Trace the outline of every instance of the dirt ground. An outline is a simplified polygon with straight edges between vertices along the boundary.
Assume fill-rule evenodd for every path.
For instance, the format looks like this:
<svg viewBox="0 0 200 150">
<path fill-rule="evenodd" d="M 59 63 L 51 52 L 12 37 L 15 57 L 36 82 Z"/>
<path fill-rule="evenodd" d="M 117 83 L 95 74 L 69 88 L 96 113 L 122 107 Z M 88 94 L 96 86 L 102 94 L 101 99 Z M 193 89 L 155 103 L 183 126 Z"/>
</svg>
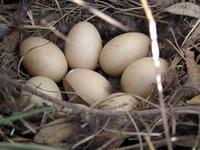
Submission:
<svg viewBox="0 0 200 150">
<path fill-rule="evenodd" d="M 112 38 L 123 33 L 130 32 L 140 32 L 150 36 L 149 29 L 149 22 L 142 5 L 140 1 L 136 0 L 90 0 L 83 2 L 80 0 L 33 0 L 29 1 L 25 0 L 16 1 L 12 0 L 1 0 L 0 3 L 0 111 L 0 149 L 16 150 L 20 149 L 35 150 L 41 150 L 50 149 L 54 150 L 67 149 L 113 149 L 117 150 L 150 149 L 169 149 L 169 141 L 173 149 L 180 149 L 184 150 L 196 148 L 200 149 L 199 141 L 200 139 L 200 121 L 199 117 L 200 111 L 200 69 L 199 65 L 200 55 L 200 1 L 196 0 L 147 0 L 152 12 L 157 26 L 158 42 L 160 50 L 160 57 L 166 59 L 170 64 L 168 71 L 164 74 L 162 82 L 163 88 L 164 111 L 167 118 L 163 118 L 162 111 L 159 99 L 160 97 L 155 84 L 152 88 L 152 92 L 147 99 L 143 99 L 136 97 L 141 102 L 137 108 L 129 112 L 117 112 L 103 111 L 72 102 L 65 92 L 62 93 L 64 102 L 57 103 L 55 108 L 50 106 L 36 107 L 28 109 L 21 104 L 20 92 L 24 89 L 48 100 L 53 101 L 55 100 L 23 85 L 31 76 L 23 66 L 19 54 L 20 43 L 26 38 L 32 36 L 40 36 L 54 43 L 62 50 L 64 50 L 65 39 L 70 29 L 77 23 L 81 21 L 87 21 L 93 24 L 98 30 L 101 36 L 104 45 Z M 103 72 L 99 66 L 95 71 L 106 77 L 112 85 L 115 92 L 121 91 L 119 84 L 120 78 L 116 77 L 112 77 Z M 111 17 L 116 23 L 110 22 L 105 16 L 101 17 L 95 12 L 99 12 Z M 58 85 L 61 91 L 64 91 L 62 80 Z M 163 121 L 167 121 L 167 127 L 163 125 Z M 167 128 L 170 136 L 166 136 Z M 149 56 L 152 56 L 151 51 Z"/>
</svg>

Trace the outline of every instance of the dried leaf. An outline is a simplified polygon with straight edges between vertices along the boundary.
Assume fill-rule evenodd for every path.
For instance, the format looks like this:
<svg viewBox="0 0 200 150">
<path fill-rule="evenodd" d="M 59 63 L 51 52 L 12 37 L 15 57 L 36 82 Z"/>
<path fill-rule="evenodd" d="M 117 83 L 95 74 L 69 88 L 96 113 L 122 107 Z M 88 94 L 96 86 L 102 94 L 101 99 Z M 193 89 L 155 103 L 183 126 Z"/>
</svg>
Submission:
<svg viewBox="0 0 200 150">
<path fill-rule="evenodd" d="M 133 132 L 135 131 L 133 126 L 132 125 L 128 126 L 127 125 L 130 120 L 125 117 L 118 118 L 116 117 L 109 119 L 105 118 L 99 118 L 98 122 L 92 121 L 90 125 L 90 130 L 87 131 L 88 135 L 87 134 L 84 136 L 88 137 L 89 135 L 93 135 L 94 133 L 94 128 L 96 128 L 95 130 L 98 131 L 102 131 L 100 132 L 96 132 L 96 136 L 92 140 L 90 143 L 90 148 L 93 149 L 114 149 L 120 146 L 125 139 L 131 135 L 122 134 L 124 133 L 122 132 L 129 132 L 127 131 Z M 103 130 L 105 129 L 111 130 L 109 131 Z M 117 131 L 115 132 L 110 132 L 112 131 Z M 110 142 L 112 143 L 109 143 Z M 102 148 L 103 147 L 105 148 Z"/>
<path fill-rule="evenodd" d="M 0 40 L 2 38 L 11 31 L 10 27 L 9 27 L 5 24 L 1 24 L 0 22 Z M 1 19 L 1 14 L 0 17 Z"/>
<path fill-rule="evenodd" d="M 178 3 L 171 6 L 163 10 L 166 12 L 168 12 L 174 14 L 188 16 L 198 18 L 200 18 L 200 6 L 197 5 L 193 3 L 189 2 L 181 2 L 183 3 Z"/>
<path fill-rule="evenodd" d="M 189 37 L 187 39 L 184 44 L 184 47 L 190 47 L 194 45 L 196 41 L 198 41 L 200 38 L 200 23 L 199 23 L 198 22 L 200 21 L 198 19 L 197 23 L 199 24 L 197 26 L 196 27 Z"/>
<path fill-rule="evenodd" d="M 184 49 L 184 53 L 186 58 L 186 63 L 187 67 L 188 77 L 191 83 L 192 82 L 194 84 L 199 84 L 200 82 L 200 70 L 198 68 L 196 62 L 195 64 L 194 56 L 194 52 L 190 51 L 186 49 Z"/>
<path fill-rule="evenodd" d="M 3 41 L 0 45 L 0 51 L 2 50 L 6 52 L 11 52 L 16 51 L 16 48 L 19 43 L 20 39 L 20 33 L 18 32 L 12 32 L 11 34 L 4 36 Z"/>
<path fill-rule="evenodd" d="M 164 7 L 169 6 L 175 3 L 176 2 L 178 1 L 176 0 L 149 0 L 149 4 L 156 5 L 156 6 L 160 6 Z"/>
<path fill-rule="evenodd" d="M 177 138 L 177 139 L 178 140 L 173 143 L 179 146 L 190 147 L 192 147 L 190 148 L 194 147 L 198 138 L 196 135 L 192 135 L 194 136 L 189 136 Z M 200 145 L 198 143 L 198 149 Z"/>
<path fill-rule="evenodd" d="M 187 104 L 194 105 L 199 105 L 200 103 L 200 95 L 198 95 L 194 97 L 188 101 L 187 100 Z"/>
<path fill-rule="evenodd" d="M 67 119 L 63 118 L 59 119 L 58 119 L 51 122 L 44 127 L 39 130 L 41 131 L 38 132 L 34 138 L 34 142 L 44 144 L 53 144 L 61 142 L 65 139 L 71 136 L 75 133 L 77 126 L 77 124 L 69 122 L 67 122 Z"/>
</svg>

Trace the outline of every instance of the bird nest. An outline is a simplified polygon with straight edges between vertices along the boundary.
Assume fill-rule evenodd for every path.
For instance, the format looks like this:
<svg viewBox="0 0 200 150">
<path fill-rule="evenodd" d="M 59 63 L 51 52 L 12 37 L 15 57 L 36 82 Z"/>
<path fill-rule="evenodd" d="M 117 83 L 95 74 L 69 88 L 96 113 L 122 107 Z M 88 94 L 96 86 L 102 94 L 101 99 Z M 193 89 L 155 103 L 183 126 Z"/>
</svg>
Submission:
<svg viewBox="0 0 200 150">
<path fill-rule="evenodd" d="M 11 148 L 44 149 L 53 149 L 57 150 L 62 149 L 162 149 L 166 147 L 180 148 L 183 149 L 199 147 L 199 127 L 200 99 L 199 95 L 200 87 L 200 71 L 199 67 L 200 35 L 200 15 L 199 11 L 200 5 L 198 1 L 171 0 L 167 1 L 161 0 L 150 0 L 148 5 L 152 12 L 157 26 L 158 42 L 160 50 L 160 57 L 166 59 L 170 64 L 169 68 L 163 77 L 162 84 L 164 89 L 161 93 L 157 91 L 156 84 L 152 86 L 152 92 L 147 98 L 135 97 L 140 103 L 136 109 L 128 111 L 102 110 L 97 107 L 88 107 L 81 103 L 73 102 L 73 97 L 69 97 L 64 91 L 63 82 L 57 83 L 62 92 L 63 102 L 57 102 L 52 98 L 29 87 L 24 84 L 31 76 L 21 64 L 19 53 L 19 48 L 21 41 L 30 36 L 40 36 L 54 43 L 63 51 L 66 37 L 70 29 L 76 24 L 81 21 L 87 21 L 93 24 L 98 30 L 100 34 L 104 45 L 112 38 L 123 33 L 130 32 L 139 32 L 149 35 L 149 22 L 142 5 L 140 1 L 124 0 L 125 1 L 113 0 L 106 1 L 94 0 L 89 0 L 84 2 L 81 0 L 40 0 L 33 0 L 31 1 L 0 1 L 0 37 L 1 41 L 0 46 L 0 92 L 1 99 L 0 109 L 1 141 L 0 148 Z M 25 90 L 54 103 L 56 103 L 55 107 L 50 106 L 46 106 L 34 108 L 22 108 L 20 94 L 21 90 Z M 112 85 L 115 92 L 120 91 L 119 82 L 119 78 L 110 76 L 106 74 L 98 67 L 95 71 L 105 76 Z M 161 96 L 163 101 L 160 101 Z"/>
</svg>

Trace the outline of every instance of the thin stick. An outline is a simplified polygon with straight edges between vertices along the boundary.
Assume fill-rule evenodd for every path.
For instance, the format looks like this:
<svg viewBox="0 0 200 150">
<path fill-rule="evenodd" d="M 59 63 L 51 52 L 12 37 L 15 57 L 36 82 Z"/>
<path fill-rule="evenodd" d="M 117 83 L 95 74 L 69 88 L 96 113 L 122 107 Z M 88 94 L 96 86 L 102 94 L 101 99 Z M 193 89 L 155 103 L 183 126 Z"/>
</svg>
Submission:
<svg viewBox="0 0 200 150">
<path fill-rule="evenodd" d="M 129 114 L 126 110 L 127 115 L 131 121 L 134 126 L 136 131 L 138 134 L 137 134 L 140 145 L 140 150 L 143 150 L 143 144 L 141 136 L 139 133 L 140 133 L 139 129 L 136 123 L 130 114 L 130 112 Z"/>
<path fill-rule="evenodd" d="M 155 150 L 155 148 L 152 141 L 151 140 L 149 136 L 146 136 L 144 137 L 146 142 L 149 147 L 150 150 Z"/>
<path fill-rule="evenodd" d="M 82 0 L 70 0 L 73 2 L 87 9 L 92 13 L 102 19 L 114 26 L 115 26 L 125 31 L 129 31 L 130 30 L 129 28 L 118 21 L 109 16 L 95 8 L 89 5 L 85 2 Z"/>
<path fill-rule="evenodd" d="M 102 132 L 103 132 L 110 121 L 110 118 L 108 118 L 106 122 L 101 129 L 94 134 L 91 135 L 85 138 L 72 146 L 72 149 L 75 149 L 79 146 L 94 138 L 100 134 Z"/>
<path fill-rule="evenodd" d="M 127 135 L 134 136 L 138 135 L 143 136 L 148 136 L 157 137 L 161 137 L 162 134 L 160 133 L 150 133 L 146 132 L 148 133 L 144 132 L 138 132 L 140 133 L 136 132 L 128 132 L 115 130 L 107 129 L 103 129 L 106 131 L 113 133 L 121 133 L 123 135 Z"/>
<path fill-rule="evenodd" d="M 1 86 L 6 85 L 14 86 L 13 87 L 25 90 L 28 92 L 30 92 L 35 95 L 41 97 L 45 100 L 48 100 L 54 103 L 64 107 L 68 108 L 68 111 L 73 114 L 80 114 L 87 113 L 88 115 L 90 114 L 94 116 L 100 117 L 104 116 L 119 117 L 127 116 L 127 113 L 123 111 L 116 111 L 104 110 L 100 110 L 92 108 L 92 109 L 83 105 L 70 103 L 68 102 L 62 101 L 61 99 L 57 99 L 49 96 L 39 91 L 35 90 L 35 89 L 20 83 L 17 81 L 5 75 L 1 74 L 0 75 Z M 199 114 L 200 116 L 200 105 L 193 105 L 191 106 L 180 106 L 169 108 L 166 109 L 167 112 L 185 114 Z M 161 112 L 161 110 L 157 108 L 153 109 L 141 110 L 135 110 L 132 112 L 131 110 L 130 114 L 133 115 L 136 113 L 141 115 L 141 117 L 154 117 L 158 116 Z"/>
<path fill-rule="evenodd" d="M 194 145 L 193 149 L 198 149 L 200 140 L 200 114 L 199 116 L 198 120 L 199 118 L 198 127 L 199 127 L 198 130 L 197 138 L 195 143 L 195 147 Z"/>
<path fill-rule="evenodd" d="M 56 0 L 54 0 L 60 12 L 60 13 L 62 17 L 62 10 L 58 1 Z"/>
<path fill-rule="evenodd" d="M 166 139 L 167 145 L 169 150 L 172 150 L 172 144 L 170 138 L 168 122 L 167 118 L 165 105 L 163 95 L 163 89 L 160 72 L 160 68 L 159 53 L 159 48 L 157 38 L 157 30 L 156 25 L 151 9 L 149 8 L 147 0 L 141 0 L 141 2 L 143 6 L 145 13 L 149 22 L 149 24 L 150 36 L 152 41 L 151 46 L 153 58 L 155 64 L 156 72 L 156 79 L 158 92 L 159 96 L 159 100 L 160 104 L 161 114 L 163 118 L 163 124 L 165 132 Z"/>
<path fill-rule="evenodd" d="M 33 25 L 23 25 L 24 28 L 29 29 L 36 29 L 49 30 L 55 34 L 55 35 L 59 37 L 63 40 L 65 40 L 63 41 L 67 40 L 67 37 L 61 32 L 60 32 L 53 26 L 52 25 L 48 26 Z"/>
<path fill-rule="evenodd" d="M 183 42 L 181 46 L 184 47 L 185 45 L 185 44 L 190 36 L 200 23 L 200 19 L 198 19 L 197 23 L 196 23 L 189 33 L 188 33 Z"/>
</svg>

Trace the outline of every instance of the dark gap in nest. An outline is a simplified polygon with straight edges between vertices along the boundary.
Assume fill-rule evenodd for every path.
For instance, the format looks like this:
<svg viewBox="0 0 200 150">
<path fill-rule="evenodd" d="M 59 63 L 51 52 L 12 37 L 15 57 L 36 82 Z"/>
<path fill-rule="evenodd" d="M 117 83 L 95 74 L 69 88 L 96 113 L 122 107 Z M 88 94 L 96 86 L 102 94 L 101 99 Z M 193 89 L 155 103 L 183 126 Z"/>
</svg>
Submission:
<svg viewBox="0 0 200 150">
<path fill-rule="evenodd" d="M 21 0 L 1 0 L 1 4 L 15 4 L 19 2 Z"/>
<path fill-rule="evenodd" d="M 185 147 L 181 146 L 174 146 L 172 147 L 176 150 L 192 150 L 192 148 Z M 167 150 L 169 149 L 165 146 L 161 146 L 163 147 L 160 147 L 156 150 Z"/>
</svg>

